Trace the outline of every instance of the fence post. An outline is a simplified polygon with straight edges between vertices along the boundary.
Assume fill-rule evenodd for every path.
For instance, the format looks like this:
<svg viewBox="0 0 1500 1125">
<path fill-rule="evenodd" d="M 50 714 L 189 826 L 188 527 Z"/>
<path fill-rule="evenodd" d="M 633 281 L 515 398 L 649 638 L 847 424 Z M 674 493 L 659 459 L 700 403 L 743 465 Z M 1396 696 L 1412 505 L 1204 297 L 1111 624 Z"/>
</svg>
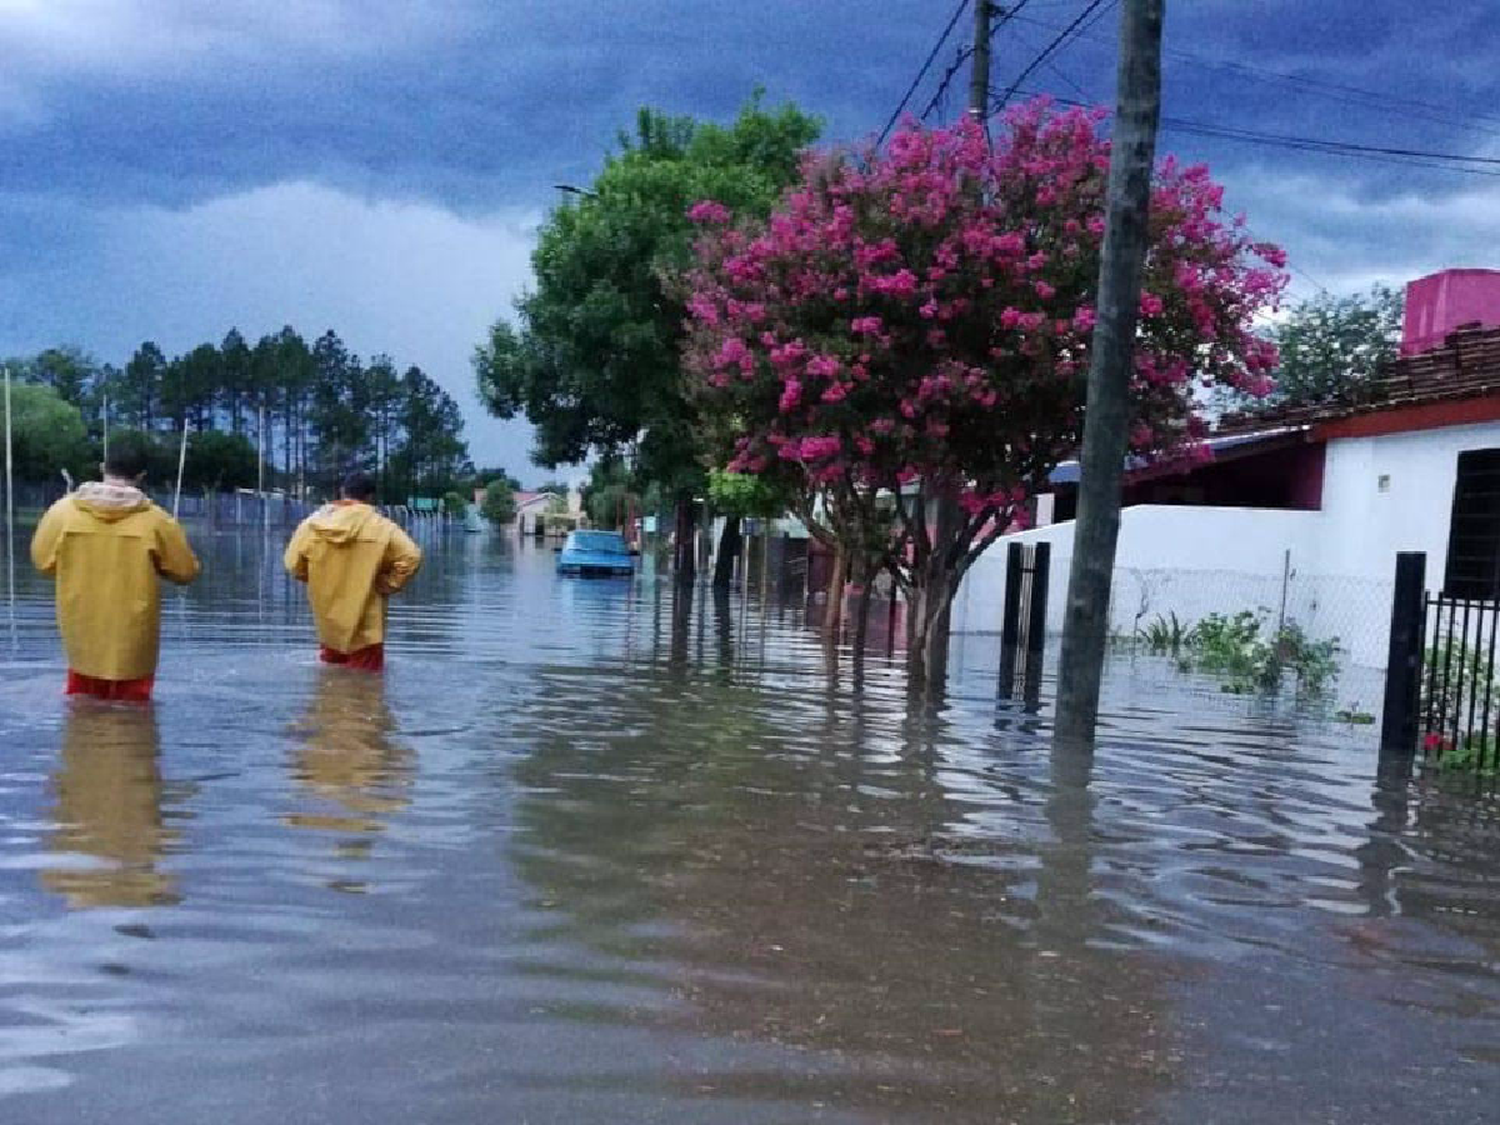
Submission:
<svg viewBox="0 0 1500 1125">
<path fill-rule="evenodd" d="M 1013 689 L 1020 620 L 1021 585 L 1023 578 L 1023 548 L 1020 543 L 1012 542 L 1008 546 L 1002 617 L 999 686 L 1001 698 L 1009 698 Z"/>
<path fill-rule="evenodd" d="M 1425 595 L 1425 552 L 1402 552 L 1397 555 L 1382 722 L 1381 747 L 1385 750 L 1414 752 L 1416 739 L 1416 713 L 1419 695 L 1419 681 L 1421 665 L 1423 602 Z"/>
<path fill-rule="evenodd" d="M 1050 570 L 1050 542 L 1039 542 L 1033 547 L 1027 633 L 1027 645 L 1023 691 L 1026 701 L 1034 703 L 1039 697 L 1046 632 L 1048 593 Z"/>
</svg>

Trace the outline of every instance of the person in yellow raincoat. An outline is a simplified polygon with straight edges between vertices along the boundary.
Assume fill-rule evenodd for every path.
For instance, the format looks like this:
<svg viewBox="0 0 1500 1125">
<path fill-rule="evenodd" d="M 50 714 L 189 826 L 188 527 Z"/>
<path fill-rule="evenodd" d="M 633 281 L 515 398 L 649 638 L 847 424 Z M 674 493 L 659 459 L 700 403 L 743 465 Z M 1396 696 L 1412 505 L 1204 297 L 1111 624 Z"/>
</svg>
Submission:
<svg viewBox="0 0 1500 1125">
<path fill-rule="evenodd" d="M 370 476 L 355 472 L 344 481 L 340 499 L 319 509 L 300 524 L 285 551 L 284 564 L 290 575 L 306 583 L 320 643 L 320 660 L 370 671 L 381 671 L 388 598 L 404 587 L 420 566 L 422 555 L 415 543 L 393 522 L 378 513 L 370 504 L 376 490 Z"/>
<path fill-rule="evenodd" d="M 178 522 L 150 501 L 140 488 L 145 476 L 146 452 L 139 444 L 119 442 L 103 466 L 103 481 L 86 483 L 51 506 L 38 525 L 31 544 L 32 562 L 41 573 L 55 578 L 57 617 L 69 666 L 67 693 L 138 702 L 149 702 L 158 661 L 160 625 L 160 576 L 182 585 L 192 582 L 200 567 Z"/>
</svg>

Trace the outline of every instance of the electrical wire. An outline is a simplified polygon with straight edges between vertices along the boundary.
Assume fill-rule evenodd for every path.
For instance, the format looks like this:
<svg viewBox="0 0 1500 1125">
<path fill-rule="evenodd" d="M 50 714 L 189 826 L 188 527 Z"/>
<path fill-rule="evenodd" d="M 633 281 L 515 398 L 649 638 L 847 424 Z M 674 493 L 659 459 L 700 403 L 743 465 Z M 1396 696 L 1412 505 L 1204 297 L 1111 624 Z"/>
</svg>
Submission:
<svg viewBox="0 0 1500 1125">
<path fill-rule="evenodd" d="M 953 63 L 949 66 L 932 97 L 920 117 L 925 122 L 943 102 L 950 85 L 963 66 L 973 54 L 973 45 L 967 45 L 958 52 Z M 1021 0 L 1010 9 L 999 8 L 1000 19 L 991 27 L 990 37 L 992 41 L 1002 27 L 1022 13 L 1033 0 Z"/>
<path fill-rule="evenodd" d="M 903 97 L 878 137 L 877 144 L 883 144 L 928 72 L 968 6 L 969 0 L 961 0 L 951 18 Z"/>
<path fill-rule="evenodd" d="M 1053 54 L 1064 46 L 1068 41 L 1089 19 L 1097 14 L 1102 15 L 1100 11 L 1107 0 L 1090 0 L 1085 9 L 1042 50 L 1023 70 L 1001 97 L 998 109 L 1003 110 L 1011 98 L 1019 89 L 1022 83 Z M 1108 0 L 1109 8 L 1115 7 L 1119 0 Z"/>
</svg>

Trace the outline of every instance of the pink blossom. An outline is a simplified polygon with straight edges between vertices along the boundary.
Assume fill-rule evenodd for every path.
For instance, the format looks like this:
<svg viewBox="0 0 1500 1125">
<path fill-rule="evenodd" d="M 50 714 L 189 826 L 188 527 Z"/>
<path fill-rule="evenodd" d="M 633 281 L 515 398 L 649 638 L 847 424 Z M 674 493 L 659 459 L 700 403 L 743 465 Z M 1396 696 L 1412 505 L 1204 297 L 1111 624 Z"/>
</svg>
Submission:
<svg viewBox="0 0 1500 1125">
<path fill-rule="evenodd" d="M 811 155 L 799 182 L 760 228 L 705 222 L 695 249 L 697 265 L 687 277 L 685 367 L 707 415 L 730 418 L 746 432 L 733 457 L 743 471 L 768 471 L 792 461 L 805 484 L 868 487 L 946 473 L 977 481 L 968 502 L 981 517 L 1011 527 L 1024 526 L 1027 497 L 1014 481 L 1076 448 L 1082 389 L 1098 313 L 1072 294 L 1097 276 L 1109 145 L 1100 116 L 1036 101 L 1007 112 L 990 145 L 972 121 L 934 130 L 909 122 L 884 149 Z M 1256 317 L 1284 292 L 1283 254 L 1254 240 L 1222 212 L 1222 191 L 1204 169 L 1165 159 L 1151 181 L 1153 219 L 1130 400 L 1132 451 L 1159 463 L 1208 456 L 1196 392 L 1198 381 L 1258 394 L 1269 390 L 1276 365 L 1275 349 L 1256 334 Z"/>
<path fill-rule="evenodd" d="M 715 366 L 721 368 L 740 364 L 751 359 L 749 351 L 743 340 L 735 335 L 724 339 L 715 360 Z"/>
<path fill-rule="evenodd" d="M 703 200 L 693 205 L 688 212 L 688 218 L 695 223 L 708 224 L 720 224 L 728 222 L 732 215 L 725 206 L 713 200 Z"/>
<path fill-rule="evenodd" d="M 833 356 L 819 355 L 809 360 L 806 365 L 806 370 L 809 375 L 818 378 L 831 378 L 837 375 L 841 369 L 840 361 Z"/>
<path fill-rule="evenodd" d="M 711 328 L 717 326 L 719 322 L 718 306 L 707 294 L 697 293 L 692 296 L 688 303 L 688 311 L 691 317 L 705 326 Z"/>
<path fill-rule="evenodd" d="M 802 461 L 814 461 L 836 456 L 842 451 L 842 443 L 839 437 L 832 435 L 812 436 L 802 439 L 799 451 Z"/>
</svg>

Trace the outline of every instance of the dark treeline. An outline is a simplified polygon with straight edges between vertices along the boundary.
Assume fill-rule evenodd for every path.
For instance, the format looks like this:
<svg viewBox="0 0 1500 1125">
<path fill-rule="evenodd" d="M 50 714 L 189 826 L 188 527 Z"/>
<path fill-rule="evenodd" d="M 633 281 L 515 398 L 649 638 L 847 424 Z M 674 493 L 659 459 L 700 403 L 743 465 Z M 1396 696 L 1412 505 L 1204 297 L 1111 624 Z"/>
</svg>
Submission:
<svg viewBox="0 0 1500 1125">
<path fill-rule="evenodd" d="M 91 451 L 101 447 L 106 409 L 111 438 L 131 429 L 148 435 L 175 472 L 177 442 L 185 425 L 190 432 L 187 483 L 197 488 L 255 487 L 260 473 L 257 450 L 263 450 L 265 487 L 328 493 L 342 474 L 360 468 L 377 477 L 383 502 L 398 503 L 415 496 L 439 496 L 473 476 L 458 403 L 416 365 L 402 370 L 384 353 L 362 362 L 331 329 L 310 344 L 290 325 L 251 344 L 233 328 L 220 344 L 206 343 L 170 358 L 153 342 L 142 343 L 122 368 L 98 363 L 76 348 L 57 348 L 10 362 L 14 378 L 48 387 L 79 412 Z"/>
</svg>

